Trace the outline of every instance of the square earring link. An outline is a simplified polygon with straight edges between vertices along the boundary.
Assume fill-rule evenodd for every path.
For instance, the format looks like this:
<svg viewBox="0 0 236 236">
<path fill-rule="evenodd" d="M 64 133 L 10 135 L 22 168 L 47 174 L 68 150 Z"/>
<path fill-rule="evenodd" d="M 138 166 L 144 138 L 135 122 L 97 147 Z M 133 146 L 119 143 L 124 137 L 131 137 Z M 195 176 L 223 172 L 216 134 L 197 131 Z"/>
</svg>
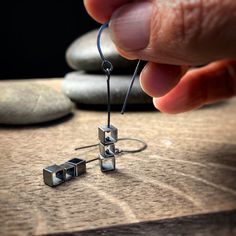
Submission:
<svg viewBox="0 0 236 236">
<path fill-rule="evenodd" d="M 53 187 L 58 185 L 64 182 L 65 182 L 66 176 L 66 174 L 64 168 L 60 166 L 56 165 L 51 165 L 53 166 L 49 166 L 43 169 L 43 173 L 44 183 L 49 186 Z"/>
<path fill-rule="evenodd" d="M 75 176 L 77 177 L 81 175 L 86 173 L 86 161 L 82 159 L 76 158 L 74 158 L 66 162 L 67 163 L 74 166 L 75 170 Z"/>
<path fill-rule="evenodd" d="M 115 155 L 107 157 L 105 157 L 101 155 L 98 156 L 100 157 L 99 160 L 100 168 L 102 172 L 107 172 L 114 171 L 116 168 L 116 160 Z"/>
<path fill-rule="evenodd" d="M 118 138 L 118 132 L 117 128 L 111 125 L 109 126 L 105 125 L 98 127 L 98 137 L 101 143 L 106 144 L 104 145 L 111 144 L 115 144 L 113 143 L 117 142 Z"/>
<path fill-rule="evenodd" d="M 99 143 L 99 150 L 101 155 L 105 157 L 111 157 L 115 155 L 115 144 L 110 144 L 104 145 L 103 143 Z"/>
</svg>

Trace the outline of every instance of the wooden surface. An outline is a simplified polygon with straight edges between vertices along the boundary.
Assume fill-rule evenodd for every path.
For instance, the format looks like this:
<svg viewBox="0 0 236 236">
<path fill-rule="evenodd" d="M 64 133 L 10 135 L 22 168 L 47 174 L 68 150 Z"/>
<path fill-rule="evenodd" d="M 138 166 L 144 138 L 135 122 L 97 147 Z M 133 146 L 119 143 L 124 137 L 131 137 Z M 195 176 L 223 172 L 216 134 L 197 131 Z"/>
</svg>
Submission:
<svg viewBox="0 0 236 236">
<path fill-rule="evenodd" d="M 0 176 L 1 180 L 0 189 L 0 235 L 29 235 L 56 234 L 62 232 L 77 232 L 73 235 L 124 235 L 128 232 L 132 235 L 172 235 L 179 232 L 202 235 L 236 235 L 235 217 L 236 213 L 236 98 L 227 102 L 179 115 L 172 116 L 153 111 L 139 112 L 127 112 L 123 117 L 117 112 L 112 112 L 112 122 L 119 130 L 119 137 L 132 137 L 142 139 L 148 143 L 148 149 L 141 153 L 124 155 L 117 160 L 118 169 L 115 173 L 101 174 L 97 162 L 89 164 L 86 175 L 55 188 L 44 185 L 42 177 L 42 168 L 55 163 L 60 164 L 73 157 L 79 156 L 88 160 L 97 156 L 98 150 L 74 151 L 75 147 L 83 145 L 97 143 L 97 127 L 106 122 L 106 113 L 101 111 L 89 111 L 76 109 L 74 116 L 55 122 L 42 125 L 23 127 L 0 127 Z M 135 148 L 140 145 L 135 142 L 119 142 L 118 147 L 123 148 Z M 37 81 L 51 86 L 58 89 L 60 84 L 59 80 L 53 81 Z"/>
</svg>

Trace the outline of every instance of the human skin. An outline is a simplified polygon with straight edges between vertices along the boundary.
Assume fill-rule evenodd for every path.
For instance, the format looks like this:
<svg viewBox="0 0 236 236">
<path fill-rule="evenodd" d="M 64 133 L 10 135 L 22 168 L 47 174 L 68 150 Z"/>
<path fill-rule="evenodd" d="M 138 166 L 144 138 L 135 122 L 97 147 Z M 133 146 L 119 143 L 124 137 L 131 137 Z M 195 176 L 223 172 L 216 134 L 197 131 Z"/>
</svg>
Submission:
<svg viewBox="0 0 236 236">
<path fill-rule="evenodd" d="M 141 59 L 148 62 L 141 73 L 140 78 L 141 85 L 144 91 L 153 98 L 154 106 L 158 109 L 163 112 L 174 114 L 191 110 L 200 107 L 205 104 L 208 104 L 235 96 L 236 92 L 236 1 L 227 0 L 130 0 L 84 0 L 85 7 L 90 15 L 101 24 L 110 20 L 110 24 L 109 28 L 112 39 L 116 45 L 118 50 L 121 55 L 129 59 Z M 192 66 L 205 65 L 199 68 L 192 69 Z"/>
</svg>

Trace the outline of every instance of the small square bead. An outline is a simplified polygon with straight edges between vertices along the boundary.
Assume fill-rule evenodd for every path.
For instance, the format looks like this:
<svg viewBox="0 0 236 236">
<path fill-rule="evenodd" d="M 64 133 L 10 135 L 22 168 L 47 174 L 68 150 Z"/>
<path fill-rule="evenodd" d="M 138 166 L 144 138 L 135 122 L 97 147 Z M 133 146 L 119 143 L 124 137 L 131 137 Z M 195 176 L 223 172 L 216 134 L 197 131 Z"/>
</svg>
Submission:
<svg viewBox="0 0 236 236">
<path fill-rule="evenodd" d="M 86 173 L 86 161 L 82 159 L 76 158 L 74 158 L 66 162 L 67 163 L 73 165 L 75 168 L 75 176 L 78 176 L 83 174 Z"/>
<path fill-rule="evenodd" d="M 104 157 L 111 157 L 115 155 L 115 145 L 113 144 L 109 144 L 105 145 L 102 143 L 99 144 L 99 148 L 100 154 Z"/>
<path fill-rule="evenodd" d="M 99 160 L 100 164 L 100 167 L 102 172 L 114 171 L 116 168 L 116 164 L 115 166 L 116 161 L 115 160 L 115 156 L 105 157 L 101 155 L 100 156 Z"/>
<path fill-rule="evenodd" d="M 112 126 L 108 126 L 110 127 L 103 125 L 105 126 L 100 126 L 98 129 L 98 136 L 101 143 L 106 144 L 111 144 L 117 142 L 118 136 L 118 132 L 117 128 L 111 125 Z"/>
<path fill-rule="evenodd" d="M 53 166 L 49 166 L 44 169 L 43 168 L 43 173 L 44 183 L 49 186 L 53 187 L 58 185 L 64 182 L 66 178 L 66 173 L 63 167 L 56 165 L 51 165 Z"/>
</svg>

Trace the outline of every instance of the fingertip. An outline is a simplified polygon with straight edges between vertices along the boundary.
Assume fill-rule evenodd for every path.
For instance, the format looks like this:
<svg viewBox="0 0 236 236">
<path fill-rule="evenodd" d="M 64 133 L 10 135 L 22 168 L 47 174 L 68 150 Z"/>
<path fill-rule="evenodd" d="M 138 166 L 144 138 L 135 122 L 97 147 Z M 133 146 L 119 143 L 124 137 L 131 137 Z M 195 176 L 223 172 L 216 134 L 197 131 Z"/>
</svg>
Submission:
<svg viewBox="0 0 236 236">
<path fill-rule="evenodd" d="M 113 1 L 107 0 L 84 0 L 84 5 L 90 16 L 100 23 L 104 23 L 110 20 L 111 17 L 114 11 L 119 7 L 131 1 L 129 0 L 111 0 Z"/>
<path fill-rule="evenodd" d="M 84 5 L 89 15 L 98 22 L 102 24 L 103 23 L 107 22 L 110 18 L 112 13 L 109 11 L 105 11 L 103 10 L 104 8 L 103 4 L 96 0 L 84 0 Z"/>
<path fill-rule="evenodd" d="M 152 14 L 154 7 L 151 1 L 141 0 L 143 1 L 133 1 L 129 3 L 123 5 L 119 7 L 114 11 L 110 20 L 111 36 L 115 44 L 124 50 L 128 52 L 139 51 L 147 47 L 149 43 L 150 34 L 151 28 L 151 22 Z"/>
<path fill-rule="evenodd" d="M 140 76 L 140 83 L 142 88 L 149 96 L 154 97 L 161 97 L 163 96 L 176 86 L 182 76 L 185 72 L 181 66 L 171 65 L 160 64 L 149 62 L 144 68 Z"/>
<path fill-rule="evenodd" d="M 172 115 L 180 113 L 180 112 L 177 111 L 170 106 L 169 105 L 168 101 L 166 99 L 158 98 L 153 98 L 153 104 L 156 109 L 163 113 L 170 114 Z"/>
</svg>

